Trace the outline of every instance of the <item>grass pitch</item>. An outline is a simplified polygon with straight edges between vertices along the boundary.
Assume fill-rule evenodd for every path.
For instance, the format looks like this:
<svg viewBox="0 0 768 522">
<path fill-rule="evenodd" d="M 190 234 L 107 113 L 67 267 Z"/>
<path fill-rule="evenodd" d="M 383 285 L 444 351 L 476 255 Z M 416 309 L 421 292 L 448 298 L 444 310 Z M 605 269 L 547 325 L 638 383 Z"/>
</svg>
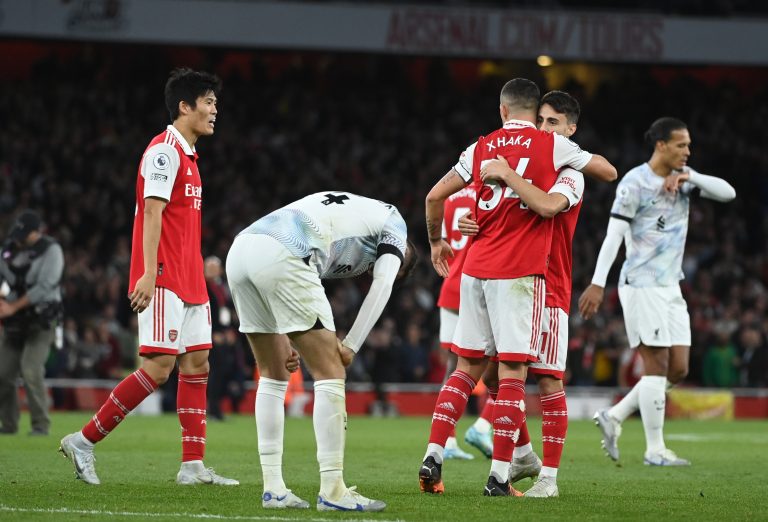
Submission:
<svg viewBox="0 0 768 522">
<path fill-rule="evenodd" d="M 175 416 L 149 417 L 132 416 L 97 448 L 97 469 L 103 485 L 93 487 L 75 480 L 70 464 L 56 452 L 60 437 L 79 428 L 89 418 L 87 414 L 54 414 L 51 437 L 0 436 L 0 520 L 6 521 L 187 520 L 291 520 L 461 521 L 528 520 L 768 520 L 768 421 L 668 421 L 665 429 L 668 446 L 693 462 L 691 468 L 650 468 L 642 464 L 644 437 L 639 419 L 626 421 L 620 444 L 622 462 L 618 466 L 602 455 L 598 430 L 588 421 L 571 422 L 558 482 L 561 496 L 555 499 L 489 498 L 481 496 L 490 463 L 476 451 L 474 461 L 447 461 L 443 468 L 446 495 L 434 496 L 419 493 L 417 474 L 428 436 L 429 418 L 378 419 L 359 417 L 349 418 L 345 475 L 348 485 L 358 485 L 362 494 L 387 501 L 389 507 L 382 514 L 320 513 L 314 510 L 269 511 L 261 509 L 261 481 L 253 417 L 237 416 L 209 425 L 206 463 L 224 475 L 240 479 L 241 487 L 177 486 L 174 481 L 180 454 L 179 428 Z M 319 484 L 311 419 L 288 419 L 283 472 L 289 487 L 313 505 Z M 540 419 L 530 419 L 530 430 L 536 451 L 540 453 Z M 517 484 L 518 489 L 527 489 L 533 483 L 527 479 Z M 462 434 L 472 420 L 463 420 L 458 431 Z"/>
</svg>

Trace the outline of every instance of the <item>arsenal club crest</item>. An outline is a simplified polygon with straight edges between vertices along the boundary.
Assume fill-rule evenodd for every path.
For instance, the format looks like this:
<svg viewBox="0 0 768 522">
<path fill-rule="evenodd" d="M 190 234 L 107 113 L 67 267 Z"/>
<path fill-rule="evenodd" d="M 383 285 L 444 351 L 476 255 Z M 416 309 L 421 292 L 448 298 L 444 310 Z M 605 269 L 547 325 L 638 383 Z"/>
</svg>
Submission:
<svg viewBox="0 0 768 522">
<path fill-rule="evenodd" d="M 171 342 L 175 342 L 178 336 L 178 331 L 174 329 L 170 329 L 168 333 L 168 337 Z"/>
</svg>

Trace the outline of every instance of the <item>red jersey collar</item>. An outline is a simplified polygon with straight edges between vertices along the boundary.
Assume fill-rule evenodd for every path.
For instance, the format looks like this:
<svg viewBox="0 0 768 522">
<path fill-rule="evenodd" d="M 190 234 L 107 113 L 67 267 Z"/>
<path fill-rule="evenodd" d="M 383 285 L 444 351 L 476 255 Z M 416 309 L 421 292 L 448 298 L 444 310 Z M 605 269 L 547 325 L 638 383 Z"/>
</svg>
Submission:
<svg viewBox="0 0 768 522">
<path fill-rule="evenodd" d="M 534 124 L 528 121 L 512 119 L 504 123 L 503 128 L 508 129 L 518 127 L 530 127 L 535 129 L 536 127 Z"/>
<path fill-rule="evenodd" d="M 191 156 L 197 157 L 196 151 L 194 147 L 190 147 L 189 144 L 180 132 L 172 125 L 168 125 L 167 130 L 172 133 L 177 140 L 181 146 L 183 150 L 186 155 Z"/>
</svg>

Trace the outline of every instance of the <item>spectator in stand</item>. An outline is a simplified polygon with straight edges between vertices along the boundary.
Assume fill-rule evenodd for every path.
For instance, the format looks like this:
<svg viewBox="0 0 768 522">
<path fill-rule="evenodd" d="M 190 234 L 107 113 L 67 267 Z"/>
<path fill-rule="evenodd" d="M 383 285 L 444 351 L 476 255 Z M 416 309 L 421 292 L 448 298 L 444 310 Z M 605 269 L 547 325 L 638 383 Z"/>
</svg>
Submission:
<svg viewBox="0 0 768 522">
<path fill-rule="evenodd" d="M 745 387 L 768 387 L 768 347 L 765 342 L 765 336 L 762 334 L 758 325 L 751 325 L 742 329 L 738 336 L 741 350 L 740 363 L 740 374 L 739 385 Z"/>
<path fill-rule="evenodd" d="M 221 407 L 221 402 L 225 397 L 231 401 L 233 411 L 237 411 L 237 407 L 245 393 L 245 384 L 244 363 L 241 346 L 237 343 L 239 338 L 231 323 L 233 308 L 228 288 L 223 279 L 223 269 L 221 260 L 216 256 L 208 256 L 204 263 L 204 271 L 210 306 L 210 317 L 212 328 L 212 340 L 214 348 L 209 354 L 210 370 L 208 392 L 208 407 L 209 417 L 219 421 L 224 419 Z"/>
<path fill-rule="evenodd" d="M 410 322 L 407 326 L 402 350 L 401 369 L 401 379 L 405 382 L 423 382 L 427 374 L 429 361 L 427 351 L 422 340 L 423 331 L 420 325 L 416 322 Z"/>
<path fill-rule="evenodd" d="M 708 347 L 703 363 L 703 384 L 708 387 L 729 388 L 737 386 L 739 378 L 738 372 L 739 364 L 739 359 L 736 349 L 731 341 L 731 336 L 728 328 L 722 328 L 717 329 L 716 342 Z"/>
<path fill-rule="evenodd" d="M 497 77 L 473 73 L 445 58 L 366 56 L 365 74 L 360 74 L 357 56 L 292 52 L 276 54 L 253 53 L 241 75 L 226 74 L 228 99 L 239 99 L 243 109 L 221 121 L 220 138 L 200 144 L 202 171 L 217 173 L 206 178 L 202 249 L 223 259 L 232 237 L 253 219 L 308 193 L 338 185 L 359 187 L 363 194 L 396 203 L 416 236 L 424 230 L 419 198 L 442 173 L 442 167 L 465 145 L 466 135 L 478 135 L 496 122 L 493 116 L 477 110 L 475 101 L 498 90 L 502 82 Z M 174 52 L 135 46 L 76 44 L 78 53 L 58 53 L 52 43 L 47 54 L 14 54 L 15 68 L 0 70 L 0 112 L 13 115 L 0 139 L 0 230 L 24 207 L 45 208 L 51 234 L 61 241 L 66 261 L 62 284 L 66 316 L 81 332 L 111 306 L 121 327 L 135 337 L 136 328 L 126 299 L 136 161 L 147 133 L 162 116 L 161 110 L 128 111 L 127 106 L 152 107 L 160 76 L 145 71 L 163 71 L 177 64 Z M 696 359 L 717 322 L 735 305 L 742 316 L 766 317 L 768 209 L 764 204 L 768 178 L 748 174 L 768 170 L 768 158 L 760 142 L 746 138 L 762 133 L 761 119 L 751 117 L 768 90 L 757 81 L 737 85 L 740 68 L 706 68 L 706 82 L 682 69 L 662 73 L 652 66 L 634 65 L 603 82 L 597 74 L 589 91 L 573 79 L 554 86 L 577 95 L 583 108 L 578 140 L 584 148 L 610 151 L 607 156 L 623 172 L 647 158 L 635 139 L 647 124 L 650 99 L 659 113 L 671 112 L 691 123 L 698 166 L 710 172 L 727 172 L 741 197 L 736 204 L 718 207 L 703 199 L 692 207 L 681 290 L 689 304 L 694 335 L 689 384 L 700 384 L 702 361 Z M 592 186 L 574 240 L 574 288 L 588 285 L 605 229 L 612 188 Z M 437 295 L 440 282 L 426 263 L 407 286 L 393 292 L 388 313 L 395 317 L 398 337 L 403 337 L 412 312 L 426 314 L 421 326 L 430 346 L 436 344 L 437 310 L 416 296 Z M 608 286 L 598 325 L 585 329 L 572 322 L 572 385 L 590 383 L 595 330 L 621 316 L 614 287 Z M 337 299 L 331 299 L 338 329 L 349 329 L 368 282 L 362 279 L 341 284 Z M 425 71 L 440 68 L 465 76 L 458 81 L 445 81 L 426 95 L 425 86 L 436 79 Z M 202 62 L 223 63 L 228 53 L 201 49 Z M 301 176 L 273 176 L 284 164 L 302 164 Z M 768 325 L 761 320 L 740 329 L 755 328 L 763 340 L 768 334 Z M 124 351 L 123 366 L 136 367 L 135 348 Z M 622 107 L 623 118 L 617 123 L 608 107 Z M 450 105 L 451 118 L 430 118 Z M 118 69 L 113 66 L 116 48 L 125 58 Z M 352 379 L 369 380 L 365 371 L 355 371 Z M 766 379 L 753 374 L 751 386 Z M 359 122 L 375 120 L 379 124 L 366 127 Z M 641 101 L 626 107 L 624 99 Z M 370 100 L 388 100 L 382 107 Z M 246 115 L 259 113 L 256 122 Z M 98 79 L 84 85 L 82 78 Z"/>
</svg>

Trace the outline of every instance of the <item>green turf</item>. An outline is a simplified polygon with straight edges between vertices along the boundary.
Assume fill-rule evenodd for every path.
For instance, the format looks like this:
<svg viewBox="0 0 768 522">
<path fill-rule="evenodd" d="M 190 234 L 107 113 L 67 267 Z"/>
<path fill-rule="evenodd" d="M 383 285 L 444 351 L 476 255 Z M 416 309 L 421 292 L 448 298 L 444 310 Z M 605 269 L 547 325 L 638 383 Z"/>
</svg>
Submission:
<svg viewBox="0 0 768 522">
<path fill-rule="evenodd" d="M 53 416 L 53 432 L 50 437 L 0 436 L 0 520 L 94 521 L 99 520 L 195 520 L 181 514 L 224 520 L 261 520 L 352 519 L 425 521 L 474 520 L 601 520 L 641 519 L 676 520 L 768 520 L 768 422 L 668 421 L 665 429 L 669 446 L 694 463 L 691 468 L 650 468 L 642 465 L 643 435 L 639 420 L 627 421 L 621 441 L 622 466 L 615 466 L 600 451 L 598 432 L 589 421 L 571 422 L 559 479 L 561 497 L 556 499 L 485 498 L 481 494 L 490 463 L 480 455 L 472 462 L 448 461 L 444 468 L 445 496 L 427 496 L 418 492 L 417 474 L 428 434 L 429 418 L 377 419 L 352 416 L 348 426 L 346 477 L 348 485 L 358 485 L 362 494 L 385 500 L 390 506 L 381 514 L 318 513 L 313 509 L 305 511 L 265 511 L 260 507 L 261 482 L 253 418 L 237 417 L 208 425 L 208 463 L 222 474 L 240 479 L 242 486 L 235 488 L 181 487 L 174 484 L 179 458 L 179 429 L 175 416 L 132 417 L 97 448 L 97 469 L 103 485 L 94 487 L 75 480 L 69 462 L 56 453 L 59 437 L 80 427 L 89 417 L 85 414 L 57 414 Z M 319 483 L 311 419 L 287 420 L 284 475 L 290 488 L 313 504 Z M 537 418 L 529 421 L 535 449 L 540 426 Z M 518 483 L 519 490 L 529 488 L 530 480 Z M 469 424 L 468 419 L 460 424 L 460 434 Z"/>
</svg>

